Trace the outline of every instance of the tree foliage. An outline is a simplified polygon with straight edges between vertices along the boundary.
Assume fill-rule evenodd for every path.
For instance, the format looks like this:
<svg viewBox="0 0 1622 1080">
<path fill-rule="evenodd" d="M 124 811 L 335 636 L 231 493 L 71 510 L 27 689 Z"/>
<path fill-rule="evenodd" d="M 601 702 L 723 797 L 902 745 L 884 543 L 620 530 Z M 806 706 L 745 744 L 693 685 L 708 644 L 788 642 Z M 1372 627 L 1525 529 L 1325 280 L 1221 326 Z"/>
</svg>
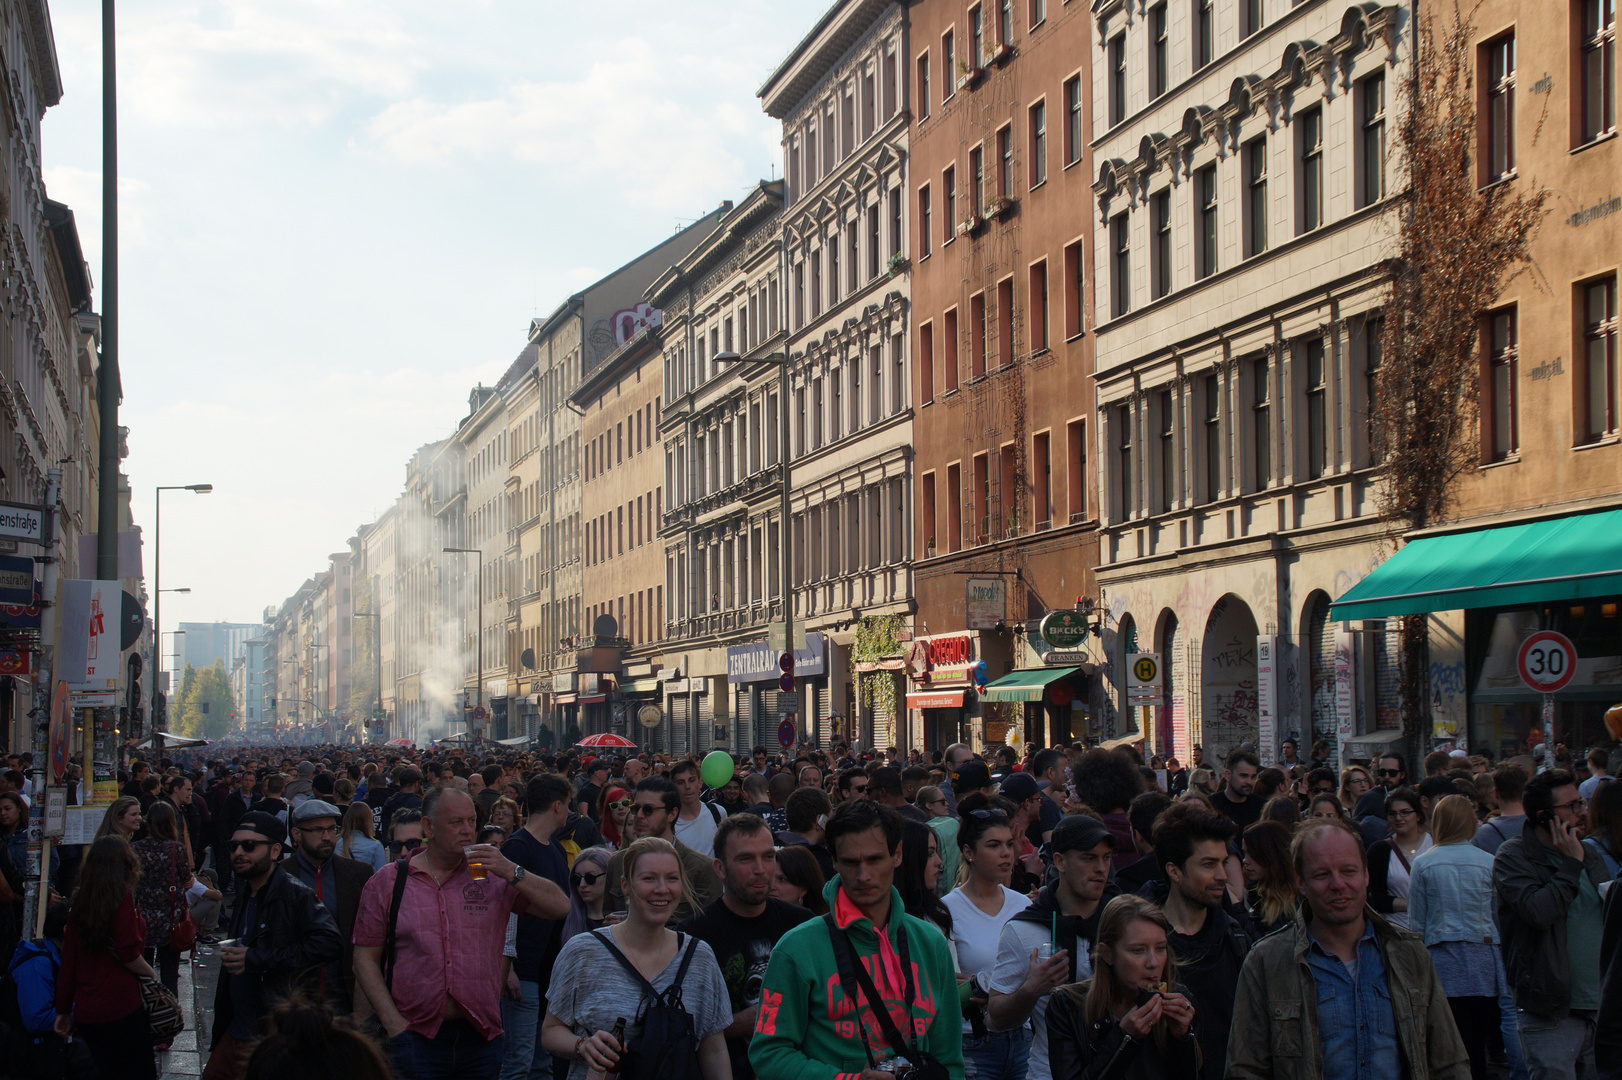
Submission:
<svg viewBox="0 0 1622 1080">
<path fill-rule="evenodd" d="M 1549 192 L 1535 183 L 1500 183 L 1478 187 L 1476 91 L 1474 77 L 1474 8 L 1467 14 L 1456 0 L 1450 10 L 1440 6 L 1416 35 L 1414 70 L 1395 140 L 1404 180 L 1397 255 L 1384 320 L 1372 435 L 1384 468 L 1379 507 L 1393 535 L 1443 522 L 1454 504 L 1457 478 L 1479 464 L 1481 319 L 1508 283 L 1532 267 L 1530 246 L 1543 217 Z M 1428 617 L 1416 614 L 1402 619 L 1400 679 L 1404 730 L 1416 754 L 1428 730 Z"/>
<path fill-rule="evenodd" d="M 172 718 L 171 731 L 187 737 L 216 740 L 228 734 L 232 726 L 233 697 L 228 676 L 222 660 L 217 660 L 212 667 L 199 669 L 188 665 L 182 685 L 182 692 Z"/>
</svg>

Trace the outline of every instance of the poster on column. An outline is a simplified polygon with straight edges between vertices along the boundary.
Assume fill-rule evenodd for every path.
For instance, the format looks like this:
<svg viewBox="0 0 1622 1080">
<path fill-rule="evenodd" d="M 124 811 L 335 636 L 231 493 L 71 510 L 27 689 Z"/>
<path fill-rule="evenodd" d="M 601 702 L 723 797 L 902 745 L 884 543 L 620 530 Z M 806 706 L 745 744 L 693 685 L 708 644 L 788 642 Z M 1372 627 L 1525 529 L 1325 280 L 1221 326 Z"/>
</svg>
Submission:
<svg viewBox="0 0 1622 1080">
<path fill-rule="evenodd" d="M 60 676 L 74 692 L 115 692 L 120 688 L 121 660 L 120 630 L 124 596 L 118 581 L 74 579 L 63 581 L 59 652 Z"/>
<path fill-rule="evenodd" d="M 1265 634 L 1257 637 L 1256 663 L 1258 703 L 1258 748 L 1262 767 L 1275 765 L 1277 754 L 1277 693 L 1278 681 L 1277 636 Z"/>
<path fill-rule="evenodd" d="M 1337 739 L 1340 750 L 1344 751 L 1344 743 L 1356 735 L 1356 691 L 1355 636 L 1351 631 L 1336 631 L 1334 656 Z"/>
</svg>

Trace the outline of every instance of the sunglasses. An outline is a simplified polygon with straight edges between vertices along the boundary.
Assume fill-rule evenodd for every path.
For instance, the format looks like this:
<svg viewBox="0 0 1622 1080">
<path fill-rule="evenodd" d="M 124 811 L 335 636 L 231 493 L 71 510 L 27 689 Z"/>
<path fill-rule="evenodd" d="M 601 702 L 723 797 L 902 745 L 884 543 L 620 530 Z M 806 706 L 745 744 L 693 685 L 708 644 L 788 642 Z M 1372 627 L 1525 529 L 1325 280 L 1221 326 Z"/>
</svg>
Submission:
<svg viewBox="0 0 1622 1080">
<path fill-rule="evenodd" d="M 389 843 L 389 848 L 394 851 L 409 850 L 415 850 L 420 847 L 423 841 L 419 838 L 414 838 L 401 841 L 397 841 Z"/>
<path fill-rule="evenodd" d="M 635 807 L 636 811 L 639 816 L 647 817 L 657 813 L 666 811 L 666 807 L 662 804 L 643 804 Z"/>
<path fill-rule="evenodd" d="M 1419 811 L 1412 809 L 1393 809 L 1387 813 L 1387 818 L 1404 818 L 1417 815 Z"/>
<path fill-rule="evenodd" d="M 571 886 L 578 888 L 582 883 L 588 886 L 595 886 L 599 880 L 606 876 L 606 872 L 582 872 L 570 874 L 570 880 Z"/>
<path fill-rule="evenodd" d="M 260 846 L 270 844 L 268 840 L 233 840 L 227 842 L 227 849 L 231 851 L 240 850 L 250 854 L 258 850 Z"/>
<path fill-rule="evenodd" d="M 614 810 L 621 810 L 630 808 L 633 804 L 633 800 L 629 798 L 624 799 L 608 803 L 608 808 Z"/>
<path fill-rule="evenodd" d="M 998 810 L 977 809 L 970 812 L 972 816 L 982 820 L 994 820 L 1007 821 L 1007 816 L 1005 812 Z"/>
<path fill-rule="evenodd" d="M 1384 777 L 1388 776 L 1395 777 L 1402 775 L 1400 770 L 1379 769 L 1377 773 L 1378 776 Z"/>
</svg>

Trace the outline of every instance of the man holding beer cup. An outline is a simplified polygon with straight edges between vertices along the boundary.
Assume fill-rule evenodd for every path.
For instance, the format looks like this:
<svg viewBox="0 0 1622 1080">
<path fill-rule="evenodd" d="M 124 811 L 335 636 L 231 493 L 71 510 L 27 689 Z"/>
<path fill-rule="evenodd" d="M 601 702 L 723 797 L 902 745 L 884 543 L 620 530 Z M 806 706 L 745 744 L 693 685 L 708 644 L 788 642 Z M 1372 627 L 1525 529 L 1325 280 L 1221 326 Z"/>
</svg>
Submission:
<svg viewBox="0 0 1622 1080">
<path fill-rule="evenodd" d="M 508 917 L 513 911 L 558 920 L 569 914 L 569 898 L 554 882 L 529 874 L 492 845 L 474 843 L 478 815 L 472 797 L 455 788 L 435 787 L 427 793 L 422 804 L 424 843 L 415 855 L 372 876 L 363 894 L 354 932 L 356 980 L 369 999 L 388 1037 L 387 1048 L 395 1074 L 405 1080 L 431 1076 L 492 1080 L 498 1074 L 503 1049 L 499 999 L 502 950 Z"/>
</svg>

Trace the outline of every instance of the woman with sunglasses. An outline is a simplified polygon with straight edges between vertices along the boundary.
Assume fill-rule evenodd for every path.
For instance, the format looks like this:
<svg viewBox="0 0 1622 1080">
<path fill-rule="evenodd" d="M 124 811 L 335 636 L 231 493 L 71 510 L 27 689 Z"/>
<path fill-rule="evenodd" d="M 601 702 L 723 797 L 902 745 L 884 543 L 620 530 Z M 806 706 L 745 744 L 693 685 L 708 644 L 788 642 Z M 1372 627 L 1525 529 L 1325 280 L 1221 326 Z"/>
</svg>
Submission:
<svg viewBox="0 0 1622 1080">
<path fill-rule="evenodd" d="M 963 1055 L 966 1080 L 1023 1080 L 1027 1074 L 1030 1037 L 1025 1027 L 999 1032 L 986 1030 L 983 1017 L 1003 926 L 1030 903 L 1028 897 L 1008 887 L 1018 850 L 1010 820 L 1014 807 L 1010 800 L 975 793 L 959 802 L 961 824 L 958 839 L 962 857 L 958 886 L 942 900 L 952 916 L 952 943 L 961 973 L 970 979 L 964 1022 Z"/>
<path fill-rule="evenodd" d="M 598 797 L 598 818 L 603 836 L 616 850 L 628 845 L 627 824 L 631 814 L 634 798 L 630 790 L 620 786 L 607 785 Z"/>
<path fill-rule="evenodd" d="M 934 784 L 926 784 L 918 789 L 915 799 L 915 805 L 931 818 L 944 817 L 950 816 L 950 805 L 941 787 Z"/>
<path fill-rule="evenodd" d="M 1373 908 L 1404 928 L 1409 926 L 1407 913 L 1413 861 L 1431 848 L 1433 841 L 1427 829 L 1426 818 L 1419 794 L 1413 787 L 1396 788 L 1385 799 L 1385 809 L 1390 835 L 1370 846 L 1367 855 L 1369 875 L 1368 902 Z"/>
<path fill-rule="evenodd" d="M 1356 807 L 1358 800 L 1373 788 L 1372 780 L 1367 770 L 1363 766 L 1353 765 L 1342 769 L 1339 798 L 1348 814 Z"/>
<path fill-rule="evenodd" d="M 622 913 L 605 911 L 608 865 L 613 853 L 612 849 L 600 846 L 585 849 L 577 855 L 570 872 L 569 887 L 571 910 L 563 923 L 561 942 L 566 942 L 578 934 L 620 921 L 624 917 Z"/>
<path fill-rule="evenodd" d="M 413 855 L 423 842 L 422 815 L 420 810 L 412 809 L 396 811 L 390 826 L 388 847 L 390 859 L 397 859 Z"/>
</svg>

